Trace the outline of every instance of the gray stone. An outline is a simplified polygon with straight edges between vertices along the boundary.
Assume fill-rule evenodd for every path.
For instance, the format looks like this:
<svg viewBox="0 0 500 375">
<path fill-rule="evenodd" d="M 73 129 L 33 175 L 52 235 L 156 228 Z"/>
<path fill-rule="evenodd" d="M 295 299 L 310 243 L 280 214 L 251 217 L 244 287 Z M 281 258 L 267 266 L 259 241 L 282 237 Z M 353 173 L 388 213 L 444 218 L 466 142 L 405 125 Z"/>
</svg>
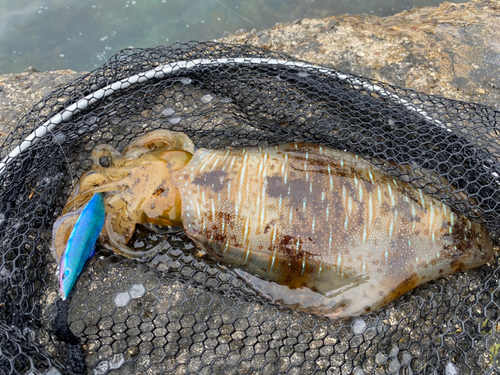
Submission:
<svg viewBox="0 0 500 375">
<path fill-rule="evenodd" d="M 32 66 L 31 66 L 27 68 L 22 72 L 31 73 L 37 73 L 41 72 Z"/>
<path fill-rule="evenodd" d="M 444 3 L 437 7 L 417 8 L 388 17 L 379 17 L 364 15 L 330 17 L 323 19 L 305 19 L 295 21 L 291 24 L 280 24 L 264 32 L 253 30 L 249 33 L 234 35 L 227 34 L 219 41 L 231 43 L 250 44 L 283 52 L 315 64 L 337 68 L 341 70 L 431 94 L 442 95 L 449 98 L 482 103 L 498 108 L 500 101 L 500 65 L 498 57 L 500 2 L 491 0 L 473 0 L 463 4 Z M 38 102 L 54 90 L 83 74 L 68 70 L 41 73 L 30 67 L 22 73 L 0 75 L 0 143 L 12 131 L 20 119 Z"/>
<path fill-rule="evenodd" d="M 219 41 L 240 44 L 249 44 L 287 53 L 294 57 L 319 65 L 337 68 L 341 70 L 431 94 L 462 100 L 482 103 L 497 108 L 500 102 L 500 65 L 498 57 L 500 2 L 492 0 L 473 0 L 463 4 L 444 3 L 437 7 L 417 8 L 388 17 L 379 17 L 364 15 L 330 17 L 323 19 L 305 19 L 295 21 L 291 24 L 279 24 L 269 30 L 231 35 L 227 34 Z M 39 72 L 30 66 L 23 73 L 0 75 L 0 143 L 12 131 L 18 122 L 33 106 L 51 92 L 82 75 L 73 71 Z"/>
<path fill-rule="evenodd" d="M 330 67 L 423 92 L 460 100 L 482 103 L 498 109 L 500 104 L 500 65 L 498 53 L 500 2 L 492 0 L 473 0 L 462 4 L 444 3 L 436 7 L 415 8 L 389 17 L 379 17 L 367 15 L 345 15 L 320 19 L 305 19 L 288 24 L 281 24 L 249 38 L 245 35 L 227 37 L 219 41 L 238 44 L 246 43 L 287 53 L 294 57 L 319 65 Z"/>
<path fill-rule="evenodd" d="M 258 39 L 258 42 L 259 46 L 266 46 L 271 38 L 271 36 L 269 35 L 265 35 Z"/>
<path fill-rule="evenodd" d="M 23 73 L 15 73 L 0 75 L 0 143 L 3 143 L 6 137 L 15 127 L 20 119 L 37 103 L 50 93 L 83 74 L 69 70 L 65 70 L 49 72 L 38 72 L 34 69 L 27 68 Z"/>
</svg>

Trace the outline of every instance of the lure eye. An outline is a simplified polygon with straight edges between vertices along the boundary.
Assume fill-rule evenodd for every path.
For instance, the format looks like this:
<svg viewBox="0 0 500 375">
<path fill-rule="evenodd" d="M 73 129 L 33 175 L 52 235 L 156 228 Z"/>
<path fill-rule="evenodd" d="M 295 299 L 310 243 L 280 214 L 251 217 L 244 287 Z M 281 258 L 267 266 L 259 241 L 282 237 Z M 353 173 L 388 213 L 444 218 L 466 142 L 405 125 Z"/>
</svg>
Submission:
<svg viewBox="0 0 500 375">
<path fill-rule="evenodd" d="M 62 278 L 62 280 L 66 279 L 68 276 L 70 272 L 71 271 L 67 270 L 63 273 Z"/>
<path fill-rule="evenodd" d="M 111 163 L 110 157 L 108 155 L 104 155 L 99 158 L 99 163 L 102 167 L 106 168 L 110 167 Z"/>
</svg>

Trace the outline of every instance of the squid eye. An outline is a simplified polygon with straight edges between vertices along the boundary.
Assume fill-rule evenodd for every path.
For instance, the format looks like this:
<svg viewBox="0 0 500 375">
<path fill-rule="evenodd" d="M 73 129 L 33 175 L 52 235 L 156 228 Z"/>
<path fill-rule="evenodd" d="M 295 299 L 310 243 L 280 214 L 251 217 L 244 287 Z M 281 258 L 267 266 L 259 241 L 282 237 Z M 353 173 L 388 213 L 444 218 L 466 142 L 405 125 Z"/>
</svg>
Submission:
<svg viewBox="0 0 500 375">
<path fill-rule="evenodd" d="M 65 277 L 69 277 L 68 276 L 70 272 L 71 271 L 67 270 L 63 273 L 62 278 L 63 280 L 67 278 Z"/>
<path fill-rule="evenodd" d="M 110 167 L 111 163 L 110 157 L 108 155 L 104 155 L 99 158 L 99 163 L 102 167 L 106 168 Z"/>
</svg>

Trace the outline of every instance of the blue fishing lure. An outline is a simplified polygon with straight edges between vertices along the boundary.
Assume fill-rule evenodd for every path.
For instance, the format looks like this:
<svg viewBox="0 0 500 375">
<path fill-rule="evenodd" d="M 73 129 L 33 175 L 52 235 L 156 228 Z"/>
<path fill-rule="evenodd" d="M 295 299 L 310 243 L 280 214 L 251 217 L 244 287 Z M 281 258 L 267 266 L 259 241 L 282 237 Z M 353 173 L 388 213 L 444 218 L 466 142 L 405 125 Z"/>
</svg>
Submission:
<svg viewBox="0 0 500 375">
<path fill-rule="evenodd" d="M 81 272 L 87 260 L 91 258 L 94 254 L 96 242 L 104 224 L 105 216 L 103 193 L 96 193 L 83 209 L 80 214 L 71 232 L 66 246 L 60 260 L 59 273 L 60 291 L 63 301 L 67 298 Z"/>
</svg>

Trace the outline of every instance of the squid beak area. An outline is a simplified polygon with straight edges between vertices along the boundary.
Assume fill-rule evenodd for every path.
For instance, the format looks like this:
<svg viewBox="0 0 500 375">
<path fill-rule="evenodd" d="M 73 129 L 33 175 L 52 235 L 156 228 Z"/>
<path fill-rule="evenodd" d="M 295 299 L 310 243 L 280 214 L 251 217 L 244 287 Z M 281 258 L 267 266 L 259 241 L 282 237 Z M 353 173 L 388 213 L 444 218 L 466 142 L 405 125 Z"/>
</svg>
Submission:
<svg viewBox="0 0 500 375">
<path fill-rule="evenodd" d="M 125 245 L 129 242 L 134 232 L 137 221 L 129 215 L 125 214 L 123 210 L 107 216 L 106 225 L 108 235 L 113 242 L 118 244 Z"/>
<path fill-rule="evenodd" d="M 167 175 L 163 177 L 161 183 L 154 192 L 151 197 L 145 200 L 140 209 L 143 214 L 142 223 L 148 223 L 160 226 L 182 226 L 182 220 L 181 216 L 182 212 L 182 203 L 179 190 L 174 185 L 171 177 L 171 173 L 167 173 Z"/>
<path fill-rule="evenodd" d="M 161 196 L 151 200 L 143 210 L 144 218 L 141 222 L 145 222 L 160 226 L 175 226 L 177 227 L 182 226 L 181 214 L 182 212 L 180 195 L 177 189 L 172 189 L 176 192 L 164 197 Z"/>
<path fill-rule="evenodd" d="M 127 192 L 122 192 L 122 194 L 118 194 L 107 197 L 105 201 L 106 214 L 105 225 L 107 237 L 111 247 L 115 246 L 119 253 L 119 249 L 127 246 L 127 244 L 132 237 L 137 223 L 141 223 L 141 212 L 140 207 L 143 200 L 133 198 L 128 196 Z"/>
<path fill-rule="evenodd" d="M 172 181 L 172 174 L 176 171 L 182 168 L 191 160 L 192 156 L 189 152 L 176 150 L 174 151 L 166 151 L 161 154 L 161 159 L 166 161 L 166 172 L 161 181 L 157 182 L 155 186 L 151 186 L 153 192 L 152 196 L 145 200 L 141 207 L 141 211 L 144 213 L 142 223 L 147 222 L 151 224 L 162 226 L 182 226 L 182 203 L 180 193 Z"/>
<path fill-rule="evenodd" d="M 188 164 L 192 157 L 192 155 L 190 152 L 181 150 L 173 150 L 171 151 L 164 151 L 160 153 L 159 157 L 167 162 L 167 167 L 169 170 L 169 174 L 170 174 L 182 168 Z"/>
</svg>

